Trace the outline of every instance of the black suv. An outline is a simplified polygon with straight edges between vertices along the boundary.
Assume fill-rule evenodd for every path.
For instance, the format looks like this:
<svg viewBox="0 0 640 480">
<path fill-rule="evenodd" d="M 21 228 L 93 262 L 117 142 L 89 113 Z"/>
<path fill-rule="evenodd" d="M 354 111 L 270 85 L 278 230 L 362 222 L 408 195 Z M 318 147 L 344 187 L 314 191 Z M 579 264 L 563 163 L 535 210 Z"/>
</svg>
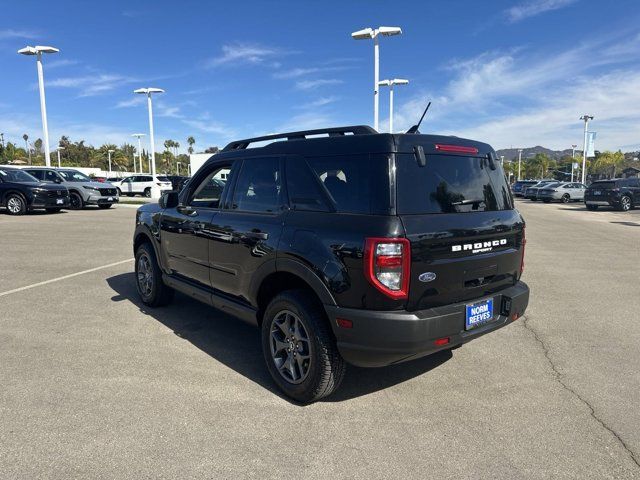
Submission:
<svg viewBox="0 0 640 480">
<path fill-rule="evenodd" d="M 232 142 L 203 165 L 181 192 L 165 193 L 157 205 L 145 205 L 137 211 L 134 245 L 137 288 L 144 304 L 155 307 L 169 302 L 175 289 L 260 327 L 265 362 L 275 382 L 289 396 L 305 403 L 333 393 L 342 380 L 346 362 L 366 367 L 391 365 L 454 347 L 506 325 L 525 313 L 530 290 L 521 280 L 525 242 L 524 220 L 514 207 L 512 196 L 494 150 L 486 144 L 454 137 L 416 134 L 379 134 L 369 127 L 358 126 L 289 133 Z M 266 146 L 248 148 L 259 141 Z"/>
<path fill-rule="evenodd" d="M 625 179 L 614 179 L 594 182 L 588 186 L 585 192 L 584 201 L 587 209 L 592 210 L 597 210 L 599 206 L 610 206 L 622 211 L 627 211 L 636 206 L 640 206 L 640 178 L 629 178 Z"/>
<path fill-rule="evenodd" d="M 43 182 L 22 170 L 8 167 L 0 167 L 0 206 L 4 206 L 10 215 L 22 215 L 31 210 L 42 209 L 53 213 L 69 207 L 70 199 L 68 190 L 64 187 Z"/>
</svg>

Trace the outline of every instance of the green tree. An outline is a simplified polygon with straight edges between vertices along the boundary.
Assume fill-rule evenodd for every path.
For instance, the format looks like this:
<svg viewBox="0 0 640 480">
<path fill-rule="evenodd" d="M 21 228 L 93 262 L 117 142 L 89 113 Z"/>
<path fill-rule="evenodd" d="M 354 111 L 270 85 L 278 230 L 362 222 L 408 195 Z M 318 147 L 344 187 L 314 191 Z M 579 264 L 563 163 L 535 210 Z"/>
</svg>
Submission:
<svg viewBox="0 0 640 480">
<path fill-rule="evenodd" d="M 624 155 L 620 150 L 616 152 L 607 151 L 601 152 L 597 152 L 597 154 L 591 165 L 590 173 L 603 174 L 615 179 L 617 170 L 625 163 Z"/>
<path fill-rule="evenodd" d="M 189 155 L 193 154 L 194 150 L 193 145 L 194 147 L 195 142 L 195 138 L 193 136 L 189 136 L 187 139 L 188 146 L 189 144 L 188 151 Z"/>
<path fill-rule="evenodd" d="M 25 143 L 25 151 L 29 153 L 28 154 L 29 163 L 31 166 L 31 150 L 29 149 L 28 142 L 29 137 L 25 132 L 22 137 Z"/>
</svg>

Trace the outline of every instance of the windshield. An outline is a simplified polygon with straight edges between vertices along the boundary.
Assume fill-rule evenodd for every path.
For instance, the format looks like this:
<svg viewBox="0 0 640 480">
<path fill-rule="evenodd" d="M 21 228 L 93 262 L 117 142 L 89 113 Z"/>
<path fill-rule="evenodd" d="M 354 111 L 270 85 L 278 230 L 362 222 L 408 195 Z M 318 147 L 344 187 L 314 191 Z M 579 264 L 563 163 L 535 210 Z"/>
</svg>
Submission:
<svg viewBox="0 0 640 480">
<path fill-rule="evenodd" d="M 89 182 L 93 181 L 92 179 L 78 171 L 74 170 L 62 170 L 58 172 L 62 177 L 65 181 L 72 182 Z"/>
<path fill-rule="evenodd" d="M 31 175 L 21 170 L 0 169 L 0 177 L 5 181 L 9 182 L 30 183 L 39 183 L 40 181 Z"/>
<path fill-rule="evenodd" d="M 412 154 L 400 154 L 396 163 L 397 187 L 397 202 L 398 212 L 402 214 L 453 213 L 506 210 L 513 208 L 511 194 L 501 167 L 491 170 L 487 158 L 446 155 L 428 155 L 426 166 L 420 167 Z"/>
</svg>

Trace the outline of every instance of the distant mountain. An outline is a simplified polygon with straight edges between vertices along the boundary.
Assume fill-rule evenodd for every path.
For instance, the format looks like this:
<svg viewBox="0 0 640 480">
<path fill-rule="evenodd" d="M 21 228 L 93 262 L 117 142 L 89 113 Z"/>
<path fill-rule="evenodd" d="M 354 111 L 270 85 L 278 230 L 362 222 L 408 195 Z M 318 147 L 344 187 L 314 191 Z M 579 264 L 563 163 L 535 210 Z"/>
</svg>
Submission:
<svg viewBox="0 0 640 480">
<path fill-rule="evenodd" d="M 571 156 L 573 150 L 569 149 L 559 151 L 553 150 L 540 146 L 534 146 L 536 147 L 522 148 L 522 160 L 530 158 L 542 152 L 552 159 L 558 160 L 565 156 Z M 501 149 L 496 152 L 499 157 L 504 156 L 506 160 L 518 160 L 518 148 L 510 148 L 508 149 Z M 576 158 L 581 157 L 582 149 L 576 151 Z"/>
</svg>

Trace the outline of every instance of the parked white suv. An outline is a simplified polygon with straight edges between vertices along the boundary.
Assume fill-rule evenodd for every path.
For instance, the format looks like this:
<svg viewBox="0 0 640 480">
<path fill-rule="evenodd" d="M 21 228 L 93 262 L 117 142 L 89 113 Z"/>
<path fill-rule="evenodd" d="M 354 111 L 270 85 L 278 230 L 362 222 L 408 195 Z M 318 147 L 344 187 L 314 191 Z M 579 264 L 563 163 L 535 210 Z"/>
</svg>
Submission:
<svg viewBox="0 0 640 480">
<path fill-rule="evenodd" d="M 137 194 L 143 195 L 147 197 L 151 197 L 151 191 L 154 185 L 159 187 L 161 191 L 172 191 L 172 182 L 165 176 L 139 175 L 135 175 L 126 178 L 119 182 L 114 182 L 119 191 L 120 195 L 133 196 Z"/>
</svg>

